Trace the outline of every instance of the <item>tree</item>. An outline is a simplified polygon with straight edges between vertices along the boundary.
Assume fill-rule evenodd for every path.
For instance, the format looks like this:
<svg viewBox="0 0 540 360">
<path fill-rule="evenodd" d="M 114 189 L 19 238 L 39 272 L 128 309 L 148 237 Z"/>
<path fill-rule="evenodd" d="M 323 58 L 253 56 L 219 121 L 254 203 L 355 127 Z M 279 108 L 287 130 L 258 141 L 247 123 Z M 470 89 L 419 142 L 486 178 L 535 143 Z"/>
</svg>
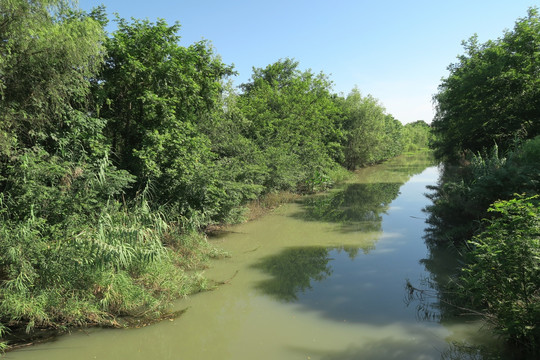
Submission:
<svg viewBox="0 0 540 360">
<path fill-rule="evenodd" d="M 436 157 L 443 160 L 455 160 L 468 150 L 476 152 L 489 148 L 497 143 L 502 150 L 508 149 L 516 139 L 532 138 L 540 133 L 540 80 L 538 73 L 540 62 L 538 51 L 540 44 L 540 20 L 537 9 L 530 8 L 528 12 L 528 16 L 517 21 L 513 30 L 504 32 L 504 36 L 494 41 L 489 41 L 484 44 L 479 44 L 476 35 L 463 44 L 466 52 L 458 58 L 458 63 L 449 66 L 449 76 L 443 80 L 434 99 L 437 111 L 432 125 L 437 139 L 433 145 Z"/>
<path fill-rule="evenodd" d="M 170 204 L 176 214 L 183 216 L 206 213 L 205 217 L 209 218 L 220 212 L 218 198 L 224 194 L 216 175 L 213 163 L 214 158 L 208 137 L 198 129 L 198 125 L 204 118 L 209 116 L 219 103 L 222 90 L 222 79 L 232 73 L 232 68 L 223 64 L 206 42 L 202 41 L 186 47 L 179 46 L 179 24 L 168 26 L 164 20 L 158 20 L 155 24 L 148 21 L 133 20 L 130 24 L 123 19 L 117 19 L 118 29 L 106 43 L 108 54 L 101 78 L 95 84 L 94 92 L 98 106 L 98 115 L 108 121 L 106 132 L 111 142 L 114 159 L 120 168 L 127 170 L 137 177 L 137 190 L 150 186 L 153 202 L 157 205 Z"/>
<path fill-rule="evenodd" d="M 385 116 L 385 133 L 383 142 L 385 146 L 384 147 L 381 156 L 384 159 L 388 159 L 400 155 L 403 151 L 403 131 L 404 127 L 400 121 L 394 118 L 390 113 Z"/>
<path fill-rule="evenodd" d="M 376 163 L 401 153 L 401 145 L 396 149 L 392 149 L 396 143 L 396 138 L 400 136 L 401 124 L 391 116 L 387 114 L 384 108 L 377 99 L 370 95 L 363 97 L 357 88 L 354 88 L 344 101 L 343 108 L 345 118 L 344 123 L 344 128 L 347 132 L 347 139 L 345 147 L 345 166 L 349 169 L 351 169 Z"/>
<path fill-rule="evenodd" d="M 131 199 L 123 196 L 135 177 L 123 169 L 118 170 L 109 158 L 112 141 L 103 133 L 115 123 L 101 118 L 89 94 L 93 84 L 94 91 L 105 85 L 99 74 L 105 53 L 103 25 L 106 21 L 101 7 L 87 14 L 72 6 L 72 1 L 38 1 L 0 0 L 0 343 L 0 351 L 7 345 L 2 342 L 7 331 L 30 331 L 37 326 L 56 328 L 89 324 L 114 325 L 116 315 L 139 314 L 143 308 L 154 314 L 170 299 L 199 287 L 178 267 L 185 262 L 180 254 L 172 251 L 189 242 L 190 266 L 196 265 L 198 256 L 210 252 L 205 238 L 185 235 L 189 232 L 150 207 L 142 195 Z M 195 125 L 190 123 L 183 127 L 176 127 L 154 142 L 161 146 L 150 149 L 162 157 L 155 162 L 161 165 L 176 155 L 164 152 L 177 150 L 179 142 L 186 140 L 188 150 L 198 145 L 191 135 L 196 132 Z M 156 138 L 157 126 L 142 139 L 146 145 Z M 215 91 L 200 81 L 197 93 Z M 205 54 L 206 47 L 191 50 L 188 55 Z M 196 76 L 204 78 L 204 68 L 195 68 Z M 159 107 L 159 100 L 147 106 L 146 111 Z M 97 97 L 107 105 L 109 111 L 114 103 Z M 151 151 L 141 145 L 137 150 Z"/>
<path fill-rule="evenodd" d="M 468 242 L 472 249 L 469 255 L 470 261 L 463 271 L 460 279 L 462 287 L 462 296 L 469 300 L 473 306 L 481 309 L 487 319 L 502 333 L 509 336 L 511 340 L 525 345 L 531 353 L 540 351 L 538 347 L 540 340 L 540 329 L 538 328 L 540 292 L 540 209 L 537 196 L 528 198 L 518 196 L 511 200 L 495 202 L 488 210 L 497 214 L 492 220 L 483 220 L 486 224 L 485 230 Z"/>
<path fill-rule="evenodd" d="M 433 141 L 433 137 L 430 125 L 428 125 L 424 120 L 419 120 L 414 122 L 406 124 L 403 128 L 402 135 L 402 140 L 405 151 L 414 151 L 420 149 L 427 149 L 432 142 Z"/>
<path fill-rule="evenodd" d="M 0 154 L 12 155 L 17 148 L 26 148 L 38 145 L 45 146 L 48 151 L 59 151 L 63 144 L 58 139 L 69 133 L 73 141 L 74 133 L 80 132 L 77 142 L 85 141 L 84 136 L 95 137 L 95 128 L 99 128 L 101 124 L 88 118 L 85 111 L 89 92 L 89 78 L 93 77 L 101 65 L 104 52 L 103 44 L 104 32 L 100 22 L 70 7 L 68 1 L 60 0 L 32 1 L 18 0 L 14 1 L 2 0 L 0 4 L 0 13 L 3 20 L 0 24 Z M 95 125 L 82 126 L 80 118 Z M 87 142 L 82 146 L 92 146 Z"/>
<path fill-rule="evenodd" d="M 311 70 L 303 71 L 298 69 L 298 62 L 285 58 L 264 68 L 254 69 L 251 81 L 241 85 L 243 92 L 239 99 L 239 105 L 248 123 L 246 135 L 263 151 L 268 162 L 268 173 L 265 186 L 276 189 L 295 189 L 303 186 L 312 187 L 314 182 L 324 181 L 327 173 L 342 156 L 341 144 L 342 134 L 338 120 L 339 111 L 330 93 L 331 83 L 324 73 L 314 74 Z"/>
</svg>

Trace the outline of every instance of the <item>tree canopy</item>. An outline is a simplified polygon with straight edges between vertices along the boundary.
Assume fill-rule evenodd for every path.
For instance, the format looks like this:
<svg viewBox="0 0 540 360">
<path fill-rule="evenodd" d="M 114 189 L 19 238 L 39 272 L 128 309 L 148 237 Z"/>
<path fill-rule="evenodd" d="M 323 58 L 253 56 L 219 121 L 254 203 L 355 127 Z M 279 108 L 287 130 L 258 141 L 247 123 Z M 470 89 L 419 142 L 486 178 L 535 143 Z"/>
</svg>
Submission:
<svg viewBox="0 0 540 360">
<path fill-rule="evenodd" d="M 538 52 L 540 45 L 540 20 L 537 9 L 530 8 L 527 16 L 518 20 L 512 30 L 507 30 L 501 38 L 479 44 L 476 35 L 464 42 L 465 54 L 458 56 L 458 62 L 449 66 L 449 76 L 443 80 L 439 87 L 439 91 L 434 97 L 436 105 L 436 115 L 432 124 L 437 140 L 432 144 L 439 159 L 456 159 L 468 150 L 475 152 L 490 148 L 496 143 L 502 149 L 508 149 L 516 140 L 532 138 L 540 133 L 540 78 L 538 74 L 540 59 Z"/>
<path fill-rule="evenodd" d="M 343 103 L 344 115 L 344 127 L 347 133 L 345 145 L 345 164 L 347 168 L 352 169 L 362 166 L 370 165 L 395 156 L 401 153 L 403 149 L 401 138 L 402 124 L 387 113 L 385 109 L 376 98 L 370 95 L 363 97 L 358 89 L 354 88 L 346 98 Z"/>
<path fill-rule="evenodd" d="M 340 144 L 343 136 L 339 121 L 339 110 L 332 98 L 330 81 L 324 73 L 314 74 L 311 70 L 301 71 L 298 67 L 299 63 L 291 59 L 283 59 L 262 69 L 254 69 L 251 82 L 241 85 L 243 92 L 239 99 L 239 105 L 247 121 L 247 135 L 263 152 L 268 159 L 269 170 L 265 185 L 276 188 L 293 189 L 300 183 L 322 175 L 336 164 L 343 156 Z"/>
</svg>

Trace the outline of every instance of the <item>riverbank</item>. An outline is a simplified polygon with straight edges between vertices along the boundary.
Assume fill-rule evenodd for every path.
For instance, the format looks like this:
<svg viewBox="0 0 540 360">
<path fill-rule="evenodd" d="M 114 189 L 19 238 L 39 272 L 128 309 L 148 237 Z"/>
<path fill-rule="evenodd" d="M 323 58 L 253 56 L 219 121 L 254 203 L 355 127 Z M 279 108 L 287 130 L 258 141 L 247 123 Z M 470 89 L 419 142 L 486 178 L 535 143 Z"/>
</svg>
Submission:
<svg viewBox="0 0 540 360">
<path fill-rule="evenodd" d="M 197 232 L 181 230 L 174 224 L 159 224 L 168 229 L 161 232 L 163 238 L 163 244 L 168 248 L 167 255 L 173 267 L 168 267 L 169 273 L 163 272 L 155 279 L 155 283 L 147 282 L 145 286 L 153 288 L 155 292 L 167 292 L 167 287 L 176 289 L 176 296 L 170 293 L 151 308 L 144 310 L 138 306 L 135 313 L 121 313 L 117 315 L 96 311 L 94 315 L 87 313 L 87 318 L 95 319 L 93 321 L 81 319 L 74 322 L 67 322 L 44 325 L 34 324 L 32 331 L 28 332 L 27 324 L 22 320 L 19 324 L 8 323 L 10 330 L 3 333 L 2 339 L 6 345 L 3 350 L 8 351 L 35 344 L 43 343 L 79 328 L 95 327 L 116 328 L 137 327 L 141 324 L 147 324 L 174 317 L 174 313 L 170 313 L 166 311 L 168 305 L 174 298 L 187 296 L 213 288 L 216 284 L 210 284 L 200 272 L 208 268 L 208 260 L 226 256 L 208 242 L 206 236 L 218 233 L 227 229 L 228 225 L 214 225 L 206 227 L 204 232 Z M 303 196 L 298 193 L 279 191 L 266 194 L 248 203 L 245 208 L 244 221 L 252 221 L 260 218 L 284 204 L 299 200 Z M 355 174 L 344 169 L 334 171 L 332 181 L 316 189 L 320 191 L 325 191 L 331 186 L 342 183 Z M 172 287 L 175 280 L 180 284 Z M 97 288 L 94 295 L 100 296 Z M 124 318 L 132 319 L 127 322 Z"/>
<path fill-rule="evenodd" d="M 359 170 L 351 180 L 323 194 L 307 197 L 279 207 L 257 220 L 231 226 L 220 236 L 208 240 L 232 256 L 211 263 L 204 276 L 210 281 L 225 284 L 210 292 L 203 292 L 174 302 L 174 310 L 187 309 L 180 318 L 135 330 L 90 330 L 90 336 L 81 332 L 59 338 L 56 342 L 12 353 L 14 360 L 34 358 L 62 360 L 76 357 L 81 354 L 102 359 L 128 358 L 138 360 L 150 357 L 167 360 L 182 357 L 190 359 L 303 359 L 354 358 L 363 356 L 385 359 L 397 351 L 405 358 L 437 358 L 456 341 L 481 342 L 477 326 L 464 322 L 419 321 L 415 303 L 407 307 L 403 302 L 406 279 L 414 280 L 427 274 L 421 260 L 425 257 L 426 249 L 422 239 L 423 230 L 422 209 L 428 201 L 423 195 L 426 186 L 436 179 L 437 169 L 432 167 L 424 171 L 418 159 L 400 157 L 383 164 Z"/>
<path fill-rule="evenodd" d="M 145 309 L 143 305 L 133 308 L 133 312 L 121 312 L 117 315 L 102 312 L 90 316 L 97 321 L 92 322 L 88 321 L 71 323 L 63 323 L 41 327 L 39 324 L 35 325 L 35 336 L 26 333 L 26 326 L 23 322 L 3 338 L 9 341 L 11 349 L 50 340 L 56 336 L 80 328 L 91 326 L 118 328 L 135 327 L 174 317 L 174 313 L 167 312 L 167 304 L 177 297 L 183 297 L 214 288 L 217 284 L 210 281 L 201 273 L 208 268 L 208 260 L 226 256 L 207 240 L 205 233 L 185 232 L 185 229 L 179 229 L 173 224 L 167 224 L 167 230 L 162 232 L 163 236 L 163 243 L 167 249 L 167 258 L 174 267 L 166 267 L 170 270 L 162 269 L 152 283 L 149 279 L 139 279 L 145 281 L 145 286 L 156 292 L 162 292 L 166 295 L 167 287 L 174 287 L 177 292 L 173 293 L 169 291 L 167 297 L 163 296 L 161 305 L 154 303 L 154 307 Z M 302 196 L 296 193 L 286 192 L 272 192 L 248 204 L 244 220 L 249 221 L 258 219 L 284 204 L 299 200 Z M 356 174 L 344 170 L 332 182 L 333 186 L 351 179 Z M 226 230 L 228 226 L 221 225 L 207 228 L 206 233 L 213 234 L 222 230 Z M 96 289 L 94 294 L 99 299 L 101 289 Z M 369 166 L 360 171 L 370 170 Z M 327 190 L 326 186 L 320 190 Z"/>
</svg>

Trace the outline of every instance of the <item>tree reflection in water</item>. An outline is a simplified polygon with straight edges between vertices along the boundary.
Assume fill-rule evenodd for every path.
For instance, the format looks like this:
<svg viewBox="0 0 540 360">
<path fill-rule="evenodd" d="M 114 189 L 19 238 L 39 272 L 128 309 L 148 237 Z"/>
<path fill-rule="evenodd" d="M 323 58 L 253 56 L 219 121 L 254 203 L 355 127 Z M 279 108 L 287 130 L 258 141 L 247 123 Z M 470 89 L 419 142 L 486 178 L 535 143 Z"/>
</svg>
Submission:
<svg viewBox="0 0 540 360">
<path fill-rule="evenodd" d="M 289 302 L 297 300 L 297 293 L 311 289 L 311 281 L 319 281 L 323 280 L 332 274 L 332 270 L 328 263 L 330 260 L 328 248 L 318 247 L 312 247 L 310 248 L 291 248 L 285 250 L 277 256 L 268 257 L 254 266 L 273 276 L 271 279 L 261 282 L 257 287 L 265 293 L 273 296 L 281 300 Z"/>
<path fill-rule="evenodd" d="M 347 184 L 326 194 L 306 198 L 301 204 L 301 211 L 293 216 L 306 221 L 327 222 L 340 224 L 340 230 L 344 232 L 381 232 L 383 215 L 388 211 L 390 203 L 399 196 L 399 189 L 411 176 L 421 172 L 426 166 L 426 160 L 419 161 L 411 165 L 410 159 L 403 158 L 403 164 L 396 160 L 387 167 L 387 174 L 379 179 L 380 169 L 372 174 L 363 174 L 368 182 Z M 312 281 L 321 281 L 332 275 L 332 268 L 329 264 L 331 250 L 346 251 L 352 260 L 356 257 L 360 249 L 366 254 L 374 248 L 376 239 L 362 246 L 316 247 L 289 248 L 276 255 L 261 260 L 254 267 L 273 276 L 257 285 L 260 290 L 283 301 L 297 301 L 299 293 L 312 289 Z M 395 179 L 397 182 L 388 182 L 388 179 Z"/>
<path fill-rule="evenodd" d="M 342 224 L 342 231 L 352 231 L 377 232 L 382 230 L 382 215 L 386 213 L 390 204 L 399 194 L 399 189 L 402 183 L 356 183 L 348 185 L 344 190 L 336 191 L 323 195 L 310 197 L 302 203 L 302 211 L 295 216 L 306 221 L 322 221 Z"/>
<path fill-rule="evenodd" d="M 401 183 L 371 183 L 365 184 L 353 183 L 342 189 L 323 195 L 311 197 L 302 202 L 302 211 L 294 216 L 306 221 L 321 221 L 338 223 L 342 225 L 342 231 L 382 232 L 382 216 L 388 210 L 390 202 L 398 196 Z M 339 247 L 311 247 L 289 248 L 276 255 L 265 258 L 253 267 L 272 275 L 271 279 L 263 281 L 257 285 L 260 290 L 283 301 L 296 301 L 298 294 L 312 288 L 312 281 L 321 281 L 332 275 L 332 269 L 329 263 L 331 259 L 329 255 L 332 250 L 346 251 L 351 259 L 355 258 L 359 252 L 360 246 L 343 246 Z M 374 243 L 367 243 L 362 248 L 363 252 L 367 253 L 374 248 Z"/>
<path fill-rule="evenodd" d="M 329 254 L 337 248 L 315 247 L 302 247 L 298 248 L 290 248 L 286 249 L 277 255 L 265 258 L 253 267 L 262 270 L 266 273 L 273 275 L 271 279 L 261 281 L 257 286 L 258 289 L 282 301 L 291 302 L 298 300 L 298 294 L 306 291 L 312 289 L 312 281 L 321 281 L 332 275 L 332 269 L 329 263 L 332 259 Z M 342 247 L 338 249 L 347 252 L 350 258 L 353 259 L 358 255 L 358 247 Z"/>
<path fill-rule="evenodd" d="M 428 252 L 426 257 L 420 261 L 427 271 L 428 277 L 419 279 L 411 283 L 407 280 L 407 302 L 416 305 L 419 320 L 428 321 L 435 321 L 449 326 L 455 322 L 459 322 L 466 318 L 470 321 L 477 321 L 481 318 L 471 310 L 462 307 L 456 304 L 455 293 L 457 284 L 455 280 L 460 274 L 460 270 L 463 264 L 464 260 L 459 249 L 445 241 L 441 241 L 441 237 L 445 233 L 431 224 L 425 234 L 424 239 Z M 441 360 L 489 360 L 512 359 L 529 359 L 518 349 L 508 346 L 502 341 L 495 344 L 489 340 L 485 346 L 481 344 L 486 341 L 483 332 L 490 332 L 489 326 L 485 324 L 481 333 L 475 334 L 478 338 L 470 342 L 455 342 L 447 349 L 441 353 Z"/>
</svg>

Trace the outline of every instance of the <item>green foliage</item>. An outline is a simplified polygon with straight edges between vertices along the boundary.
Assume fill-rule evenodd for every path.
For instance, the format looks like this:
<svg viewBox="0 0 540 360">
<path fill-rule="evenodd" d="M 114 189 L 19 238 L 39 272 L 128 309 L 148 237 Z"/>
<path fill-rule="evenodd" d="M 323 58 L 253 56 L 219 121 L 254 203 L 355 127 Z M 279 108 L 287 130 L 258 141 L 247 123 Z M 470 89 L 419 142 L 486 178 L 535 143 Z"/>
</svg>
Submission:
<svg viewBox="0 0 540 360">
<path fill-rule="evenodd" d="M 536 156 L 539 152 L 540 146 L 540 136 L 526 141 L 504 157 L 499 155 L 499 149 L 495 146 L 489 154 L 478 154 L 470 156 L 469 165 L 463 168 L 447 167 L 438 185 L 431 189 L 435 191 L 427 196 L 433 201 L 433 205 L 426 207 L 429 214 L 428 222 L 432 225 L 433 238 L 442 241 L 462 242 L 472 236 L 479 227 L 479 221 L 490 216 L 487 210 L 492 203 L 498 200 L 507 200 L 513 197 L 513 194 L 521 192 L 530 195 L 538 194 L 540 190 L 540 164 Z"/>
<path fill-rule="evenodd" d="M 431 128 L 428 124 L 421 120 L 415 122 L 407 124 L 403 126 L 402 133 L 402 140 L 404 148 L 404 151 L 413 152 L 424 149 L 428 149 L 429 145 L 432 143 L 434 139 L 431 130 Z"/>
<path fill-rule="evenodd" d="M 150 186 L 152 194 L 151 199 L 153 207 L 168 204 L 169 210 L 180 216 L 203 216 L 206 222 L 225 220 L 232 209 L 240 203 L 233 189 L 226 189 L 219 178 L 221 168 L 215 166 L 209 138 L 199 130 L 198 124 L 213 114 L 220 102 L 222 87 L 221 79 L 233 73 L 231 68 L 222 63 L 205 41 L 186 47 L 179 46 L 178 25 L 168 26 L 162 19 L 155 22 L 133 20 L 130 24 L 122 19 L 117 19 L 118 29 L 106 44 L 108 55 L 101 81 L 96 83 L 94 92 L 99 106 L 99 116 L 107 120 L 107 133 L 120 168 L 127 170 L 137 178 L 137 190 Z"/>
<path fill-rule="evenodd" d="M 88 79 L 94 76 L 101 65 L 104 34 L 101 24 L 92 18 L 71 10 L 68 2 L 63 0 L 47 1 L 1 0 L 0 5 L 0 18 L 5 19 L 0 26 L 0 154 L 11 155 L 17 146 L 29 147 L 39 144 L 46 146 L 48 151 L 55 151 L 58 132 L 69 126 L 66 122 L 77 112 L 84 109 L 90 86 Z"/>
<path fill-rule="evenodd" d="M 110 198 L 122 194 L 132 181 L 133 177 L 124 171 L 120 171 L 110 164 L 107 158 L 101 159 L 92 164 L 82 162 L 76 163 L 65 160 L 58 156 L 49 154 L 43 150 L 27 150 L 21 155 L 5 165 L 5 176 L 3 192 L 3 205 L 0 209 L 0 215 L 4 214 L 9 221 L 24 221 L 33 215 L 43 219 L 51 226 L 63 226 L 60 224 L 75 221 L 83 222 L 100 210 L 104 203 Z"/>
<path fill-rule="evenodd" d="M 540 82 L 537 71 L 539 65 L 538 48 L 540 44 L 540 20 L 537 9 L 531 7 L 526 18 L 518 19 L 513 30 L 507 30 L 501 38 L 480 45 L 476 36 L 464 43 L 466 54 L 459 56 L 459 62 L 449 66 L 450 75 L 439 85 L 439 91 L 434 98 L 437 108 L 436 116 L 432 124 L 436 137 L 433 147 L 437 158 L 441 160 L 458 160 L 467 150 L 478 152 L 497 143 L 504 150 L 508 149 L 516 139 L 525 139 L 534 137 L 540 134 L 540 123 L 538 119 L 538 109 L 540 109 Z"/>
<path fill-rule="evenodd" d="M 164 238 L 181 250 L 184 236 L 179 229 L 172 227 L 163 215 L 151 210 L 144 200 L 138 205 L 132 206 L 128 210 L 111 203 L 92 222 L 83 224 L 63 223 L 64 229 L 50 228 L 46 221 L 33 215 L 23 222 L 14 223 L 4 220 L 0 229 L 2 277 L 0 315 L 2 322 L 11 326 L 25 322 L 28 331 L 37 326 L 57 326 L 67 324 L 113 324 L 116 315 L 131 315 L 152 314 L 173 298 L 196 290 L 197 277 L 191 278 L 181 271 L 183 258 L 162 245 Z M 191 269 L 195 258 L 208 255 L 204 239 L 189 243 Z"/>
<path fill-rule="evenodd" d="M 268 166 L 263 152 L 251 139 L 246 136 L 249 127 L 248 122 L 238 105 L 239 96 L 232 87 L 231 83 L 225 83 L 224 88 L 224 93 L 211 115 L 201 118 L 199 124 L 199 130 L 209 138 L 211 150 L 215 157 L 212 166 L 221 187 L 221 194 L 213 200 L 220 205 L 221 213 L 226 215 L 219 219 L 225 222 L 238 222 L 242 217 L 242 213 L 238 207 L 258 197 L 265 189 L 264 184 L 268 171 Z"/>
<path fill-rule="evenodd" d="M 245 136 L 258 146 L 266 161 L 266 178 L 263 185 L 269 189 L 310 191 L 324 183 L 330 169 L 334 168 L 337 161 L 342 158 L 341 142 L 342 136 L 339 120 L 339 111 L 330 93 L 331 83 L 323 73 L 315 74 L 309 70 L 305 71 L 298 70 L 298 63 L 286 58 L 264 68 L 254 69 L 251 82 L 242 85 L 243 92 L 238 100 L 238 105 L 245 117 L 246 131 Z"/>
<path fill-rule="evenodd" d="M 347 133 L 347 139 L 345 143 L 345 166 L 349 169 L 374 164 L 395 156 L 399 155 L 402 151 L 401 133 L 402 127 L 401 123 L 390 115 L 386 114 L 384 108 L 379 101 L 370 95 L 363 98 L 357 88 L 354 88 L 342 104 L 344 115 L 344 128 Z"/>
<path fill-rule="evenodd" d="M 533 347 L 533 351 L 539 351 L 540 331 L 538 320 L 540 316 L 540 208 L 537 196 L 528 198 L 520 196 L 511 200 L 495 202 L 488 210 L 496 216 L 491 220 L 486 220 L 485 230 L 468 242 L 472 249 L 469 254 L 470 262 L 465 268 L 461 278 L 462 294 L 472 305 L 481 309 L 496 327 L 500 331 L 515 341 Z"/>
<path fill-rule="evenodd" d="M 241 221 L 247 202 L 280 190 L 308 193 L 325 190 L 347 175 L 341 165 L 361 152 L 365 157 L 353 166 L 374 163 L 401 153 L 402 126 L 373 97 L 344 99 L 330 93 L 332 84 L 325 74 L 299 70 L 298 63 L 287 58 L 261 69 L 255 69 L 251 81 L 243 85 L 239 95 L 225 79 L 234 73 L 231 66 L 223 64 L 208 42 L 202 41 L 185 47 L 180 45 L 179 25 L 117 18 L 118 30 L 106 38 L 104 27 L 108 22 L 102 6 L 86 14 L 66 0 L 0 0 L 0 221 L 0 340 L 11 330 L 93 324 L 116 325 L 116 316 L 155 316 L 172 298 L 204 289 L 207 285 L 201 274 L 193 274 L 207 258 L 220 256 L 200 231 L 210 224 Z M 534 157 L 535 148 L 524 148 L 522 160 Z"/>
<path fill-rule="evenodd" d="M 385 118 L 384 126 L 385 132 L 383 139 L 383 148 L 380 153 L 380 157 L 386 160 L 395 157 L 399 155 L 403 152 L 404 146 L 405 136 L 403 132 L 404 127 L 400 121 L 396 119 L 391 115 L 387 114 Z"/>
<path fill-rule="evenodd" d="M 175 218 L 166 219 L 154 203 L 151 208 L 147 199 L 126 197 L 130 187 L 145 177 L 129 168 L 119 170 L 109 159 L 117 159 L 118 144 L 109 132 L 115 121 L 100 116 L 88 97 L 93 83 L 94 95 L 106 84 L 96 74 L 102 64 L 105 19 L 99 9 L 89 15 L 80 12 L 64 1 L 2 1 L 0 5 L 3 21 L 0 26 L 0 336 L 3 341 L 11 329 L 43 327 L 59 327 L 89 324 L 116 325 L 115 317 L 121 315 L 154 316 L 171 299 L 206 287 L 199 274 L 189 275 L 183 270 L 196 270 L 201 261 L 217 254 L 202 235 L 192 233 L 187 226 L 178 226 Z M 145 174 L 165 172 L 160 166 L 178 153 L 165 153 L 180 148 L 189 154 L 170 165 L 171 171 L 187 169 L 196 173 L 196 181 L 206 181 L 196 164 L 199 159 L 213 159 L 211 152 L 197 147 L 208 142 L 191 121 L 176 130 L 140 129 L 147 137 L 137 140 L 156 148 L 137 148 L 139 158 L 146 167 Z M 203 75 L 204 69 L 197 67 L 191 73 L 200 80 L 199 95 L 218 91 L 210 80 L 219 75 Z M 209 49 L 196 44 L 187 55 L 210 58 Z M 162 163 L 153 161 L 151 155 L 161 156 Z M 156 135 L 157 130 L 165 134 L 163 139 Z M 210 107 L 211 103 L 203 103 L 200 108 Z M 148 186 L 142 195 L 149 196 Z M 0 349 L 8 346 L 1 341 Z"/>
<path fill-rule="evenodd" d="M 465 252 L 463 244 L 472 249 L 461 283 L 464 306 L 476 306 L 493 325 L 512 340 L 533 352 L 538 351 L 539 335 L 537 326 L 539 314 L 539 291 L 538 274 L 539 270 L 538 211 L 537 195 L 540 191 L 540 164 L 537 157 L 540 152 L 540 136 L 526 141 L 503 157 L 496 146 L 489 154 L 477 154 L 471 157 L 467 166 L 459 168 L 448 167 L 439 184 L 429 196 L 435 202 L 427 208 L 429 215 L 428 221 L 431 225 L 430 244 L 432 248 L 454 246 Z M 518 191 L 527 195 L 514 198 Z"/>
</svg>

